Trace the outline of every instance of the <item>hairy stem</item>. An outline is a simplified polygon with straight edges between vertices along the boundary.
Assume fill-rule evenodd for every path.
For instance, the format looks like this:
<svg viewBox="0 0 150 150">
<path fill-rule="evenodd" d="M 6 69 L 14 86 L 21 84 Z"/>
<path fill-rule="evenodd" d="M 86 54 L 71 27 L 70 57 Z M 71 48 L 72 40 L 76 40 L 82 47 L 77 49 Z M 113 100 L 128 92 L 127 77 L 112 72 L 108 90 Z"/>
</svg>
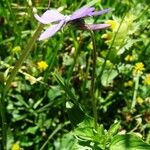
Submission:
<svg viewBox="0 0 150 150">
<path fill-rule="evenodd" d="M 69 122 L 65 122 L 62 126 L 61 124 L 59 125 L 58 125 L 56 129 L 50 134 L 48 138 L 45 142 L 40 149 L 41 150 L 43 150 L 50 140 L 50 138 L 51 140 L 53 136 L 65 126 L 71 123 Z"/>
<path fill-rule="evenodd" d="M 43 28 L 43 26 L 44 25 L 40 24 L 33 36 L 30 40 L 26 47 L 25 48 L 22 52 L 22 54 L 17 62 L 6 82 L 6 84 L 3 90 L 3 92 L 0 102 L 0 111 L 2 123 L 2 149 L 5 150 L 7 149 L 6 143 L 7 139 L 7 122 L 6 120 L 5 99 L 6 96 L 12 81 L 13 81 L 13 80 L 21 66 L 24 61 L 25 60 L 32 49 L 41 32 Z"/>
<path fill-rule="evenodd" d="M 92 68 L 91 83 L 91 91 L 92 105 L 94 120 L 94 127 L 96 131 L 97 129 L 97 124 L 98 120 L 97 113 L 96 102 L 97 104 L 95 96 L 95 87 L 96 75 L 96 71 L 95 73 L 96 69 L 96 57 L 97 59 L 96 52 L 96 43 L 94 33 L 91 29 L 90 31 L 92 42 L 93 47 L 92 58 Z"/>
<path fill-rule="evenodd" d="M 5 87 L 4 92 L 5 94 L 8 90 L 10 86 L 12 81 L 16 75 L 22 64 L 27 57 L 30 52 L 32 49 L 34 45 L 34 44 L 38 38 L 43 28 L 43 26 L 44 25 L 40 24 L 33 36 L 30 40 L 25 49 L 23 50 L 22 54 L 19 59 L 16 63 L 16 64 L 9 77 L 6 82 L 6 86 Z"/>
<path fill-rule="evenodd" d="M 6 134 L 7 126 L 6 128 L 7 123 L 6 123 L 5 108 L 4 100 L 3 95 L 0 100 L 0 111 L 2 126 L 1 124 L 2 132 L 2 143 L 0 143 L 1 145 L 0 146 L 0 150 L 2 147 L 2 150 L 6 150 Z"/>
</svg>

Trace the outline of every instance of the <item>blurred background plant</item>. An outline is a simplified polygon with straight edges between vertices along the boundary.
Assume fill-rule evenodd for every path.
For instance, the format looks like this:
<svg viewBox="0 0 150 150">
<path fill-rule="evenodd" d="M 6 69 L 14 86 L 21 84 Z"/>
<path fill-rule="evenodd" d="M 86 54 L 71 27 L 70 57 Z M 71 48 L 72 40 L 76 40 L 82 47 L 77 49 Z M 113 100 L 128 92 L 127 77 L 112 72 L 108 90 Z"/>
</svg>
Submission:
<svg viewBox="0 0 150 150">
<path fill-rule="evenodd" d="M 92 127 L 93 122 L 92 115 L 90 96 L 91 53 L 92 47 L 90 35 L 89 33 L 67 27 L 50 39 L 43 42 L 36 41 L 32 51 L 29 56 L 23 64 L 13 82 L 5 100 L 7 109 L 8 137 L 7 141 L 8 149 L 16 150 L 17 149 L 66 149 L 106 149 L 110 147 L 111 150 L 118 150 L 114 140 L 122 139 L 122 135 L 115 135 L 119 132 L 120 134 L 127 133 L 134 133 L 143 139 L 146 143 L 150 143 L 150 70 L 150 50 L 150 44 L 149 40 L 150 34 L 150 18 L 149 0 L 144 0 L 138 1 L 134 0 L 114 1 L 109 0 L 105 1 L 101 0 L 94 5 L 98 9 L 110 8 L 113 10 L 106 15 L 99 17 L 86 19 L 87 23 L 100 22 L 105 22 L 111 24 L 111 28 L 104 31 L 95 32 L 97 51 L 97 57 L 96 71 L 97 79 L 95 96 L 97 100 L 98 118 L 99 123 L 97 132 L 94 131 Z M 32 0 L 25 1 L 13 0 L 2 0 L 0 7 L 0 87 L 1 91 L 15 63 L 19 58 L 28 40 L 32 35 L 38 24 L 33 15 L 33 8 L 35 7 L 37 12 L 42 14 L 48 7 L 48 0 Z M 57 9 L 65 14 L 69 14 L 84 5 L 90 2 L 90 0 L 74 1 L 64 0 L 50 1 L 50 7 Z M 137 140 L 129 135 L 128 138 L 136 142 Z"/>
</svg>

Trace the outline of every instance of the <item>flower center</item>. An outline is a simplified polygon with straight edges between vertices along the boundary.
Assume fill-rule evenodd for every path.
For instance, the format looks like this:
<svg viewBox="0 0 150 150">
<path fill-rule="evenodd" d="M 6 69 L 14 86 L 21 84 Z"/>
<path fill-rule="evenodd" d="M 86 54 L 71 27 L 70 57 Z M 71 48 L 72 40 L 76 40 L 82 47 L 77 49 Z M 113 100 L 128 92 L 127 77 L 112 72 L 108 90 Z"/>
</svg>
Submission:
<svg viewBox="0 0 150 150">
<path fill-rule="evenodd" d="M 64 19 L 66 23 L 69 22 L 71 17 L 69 16 L 71 15 L 65 15 L 65 18 Z"/>
</svg>

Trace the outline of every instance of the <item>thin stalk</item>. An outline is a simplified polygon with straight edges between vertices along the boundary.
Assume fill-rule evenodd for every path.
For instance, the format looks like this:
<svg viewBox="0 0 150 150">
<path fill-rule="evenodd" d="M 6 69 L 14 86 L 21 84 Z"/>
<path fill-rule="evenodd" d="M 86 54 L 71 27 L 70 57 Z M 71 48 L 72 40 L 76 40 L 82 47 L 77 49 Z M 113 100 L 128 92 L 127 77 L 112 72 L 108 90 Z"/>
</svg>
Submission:
<svg viewBox="0 0 150 150">
<path fill-rule="evenodd" d="M 85 71 L 83 83 L 83 87 L 82 85 L 81 89 L 82 87 L 82 91 L 86 91 L 86 86 L 88 79 L 89 72 L 90 66 L 90 53 L 87 57 Z M 87 93 L 83 92 L 82 93 L 82 97 L 81 95 L 82 98 L 80 99 L 85 99 L 85 94 Z"/>
<path fill-rule="evenodd" d="M 56 129 L 53 131 L 45 142 L 40 149 L 41 150 L 43 150 L 53 136 L 60 130 L 65 126 L 69 124 L 70 124 L 69 120 L 68 122 L 66 122 L 62 125 L 58 125 Z"/>
<path fill-rule="evenodd" d="M 0 147 L 1 148 L 3 149 L 1 150 L 6 150 L 6 129 L 7 131 L 6 127 L 7 123 L 6 122 L 5 109 L 4 101 L 2 97 L 1 96 L 0 103 L 0 111 L 2 126 L 1 124 L 2 132 L 2 145 L 1 146 L 3 147 Z"/>
<path fill-rule="evenodd" d="M 135 85 L 134 89 L 133 98 L 131 106 L 131 108 L 132 110 L 135 106 L 136 105 L 136 101 L 138 89 L 139 84 L 140 74 L 138 73 L 135 79 Z"/>
<path fill-rule="evenodd" d="M 6 144 L 7 138 L 7 125 L 5 109 L 6 109 L 5 106 L 5 98 L 11 84 L 11 83 L 16 75 L 22 64 L 27 57 L 33 47 L 34 44 L 38 38 L 43 28 L 43 26 L 44 25 L 40 24 L 33 36 L 30 40 L 29 42 L 23 51 L 21 57 L 20 55 L 20 59 L 16 62 L 16 64 L 11 73 L 6 82 L 6 84 L 3 91 L 2 97 L 0 101 L 0 111 L 2 122 L 2 141 L 3 145 L 2 143 L 3 150 L 6 150 L 7 148 Z"/>
<path fill-rule="evenodd" d="M 97 59 L 96 52 L 96 42 L 95 38 L 94 33 L 91 29 L 90 31 L 92 42 L 93 47 L 92 58 L 92 68 L 91 83 L 91 91 L 92 105 L 94 120 L 94 126 L 96 131 L 97 129 L 98 118 L 97 115 L 97 109 L 96 105 L 97 101 L 96 103 L 95 92 L 95 88 L 96 74 L 96 57 Z"/>
<path fill-rule="evenodd" d="M 30 40 L 25 49 L 23 50 L 22 55 L 21 55 L 19 60 L 17 61 L 15 66 L 6 82 L 6 86 L 5 87 L 4 92 L 5 94 L 8 90 L 12 81 L 16 75 L 22 64 L 27 57 L 30 52 L 32 49 L 34 45 L 34 44 L 38 38 L 43 28 L 43 26 L 44 25 L 40 24 L 33 36 Z"/>
<path fill-rule="evenodd" d="M 16 20 L 16 16 L 11 6 L 11 2 L 9 0 L 5 0 L 4 4 L 5 2 L 7 7 L 13 22 L 14 32 L 15 33 L 18 38 L 20 34 L 20 29 L 18 29 L 19 27 L 17 25 Z M 10 25 L 10 21 L 7 16 L 7 20 L 9 23 Z"/>
<path fill-rule="evenodd" d="M 99 75 L 98 74 L 98 79 L 101 80 L 101 78 L 105 69 L 106 63 L 109 57 L 114 44 L 118 33 L 123 22 L 126 15 L 124 15 L 122 19 L 116 32 L 111 43 L 110 47 L 108 48 L 108 52 L 107 52 L 103 65 L 102 63 L 102 68 Z M 101 84 L 101 81 L 100 82 Z"/>
</svg>

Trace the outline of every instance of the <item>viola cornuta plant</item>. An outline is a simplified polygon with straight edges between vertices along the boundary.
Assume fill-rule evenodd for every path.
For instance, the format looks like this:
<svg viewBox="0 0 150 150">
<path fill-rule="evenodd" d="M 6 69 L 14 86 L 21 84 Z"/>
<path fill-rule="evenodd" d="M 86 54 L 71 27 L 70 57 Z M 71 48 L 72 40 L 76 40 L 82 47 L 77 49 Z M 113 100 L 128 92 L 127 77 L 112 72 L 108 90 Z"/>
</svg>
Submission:
<svg viewBox="0 0 150 150">
<path fill-rule="evenodd" d="M 95 11 L 95 8 L 93 7 L 83 6 L 83 7 L 77 10 L 71 15 L 64 15 L 60 13 L 56 10 L 55 9 L 47 10 L 41 17 L 37 14 L 34 15 L 37 20 L 41 23 L 44 24 L 48 24 L 53 23 L 47 30 L 42 33 L 39 39 L 39 40 L 43 40 L 53 36 L 56 32 L 57 32 L 64 26 L 69 23 L 74 24 L 76 24 L 77 23 L 79 28 L 85 30 L 97 30 L 104 29 L 110 26 L 110 24 L 85 24 L 84 19 L 86 17 L 94 16 L 98 16 L 106 13 L 110 11 L 110 9 L 106 9 L 99 11 Z"/>
<path fill-rule="evenodd" d="M 109 24 L 87 24 L 84 22 L 84 18 L 88 17 L 97 16 L 104 14 L 110 11 L 110 9 L 106 9 L 99 11 L 95 11 L 95 9 L 94 7 L 84 6 L 74 12 L 70 15 L 64 15 L 60 13 L 56 10 L 51 9 L 46 11 L 41 17 L 37 14 L 34 15 L 37 20 L 41 23 L 44 24 L 48 24 L 52 23 L 53 24 L 40 35 L 39 40 L 44 40 L 51 37 L 64 26 L 69 23 L 75 26 L 79 29 L 91 31 L 90 32 L 93 45 L 92 60 L 92 66 L 91 83 L 91 89 L 90 89 L 92 105 L 93 109 L 94 123 L 95 130 L 97 127 L 97 112 L 96 108 L 95 89 L 95 83 L 96 75 L 95 77 L 96 63 L 96 44 L 94 35 L 93 31 L 107 28 L 111 25 Z"/>
<path fill-rule="evenodd" d="M 61 0 L 53 1 L 52 4 L 55 8 L 50 8 L 50 0 L 47 9 L 46 1 L 32 0 L 28 0 L 21 3 L 18 0 L 13 2 L 9 0 L 5 1 L 1 0 L 0 10 L 7 10 L 5 11 L 0 11 L 0 93 L 0 150 L 15 150 L 28 149 L 41 150 L 52 149 L 79 150 L 83 149 L 92 150 L 150 150 L 150 129 L 149 125 L 150 121 L 150 75 L 149 58 L 150 54 L 149 47 L 149 19 L 150 13 L 147 1 L 137 2 L 134 0 L 129 2 L 120 1 L 84 0 L 77 1 Z M 30 20 L 33 16 L 32 8 L 37 7 L 42 13 L 38 12 L 34 12 L 34 20 Z M 66 27 L 64 34 L 59 32 Z M 74 30 L 68 32 L 67 27 Z M 110 10 L 114 10 L 112 16 Z M 60 3 L 63 7 L 58 7 Z M 71 12 L 71 8 L 76 11 Z M 57 36 L 57 31 L 61 34 Z M 65 6 L 68 10 L 64 10 Z M 100 33 L 95 33 L 99 30 Z M 50 39 L 51 41 L 46 43 Z"/>
</svg>

